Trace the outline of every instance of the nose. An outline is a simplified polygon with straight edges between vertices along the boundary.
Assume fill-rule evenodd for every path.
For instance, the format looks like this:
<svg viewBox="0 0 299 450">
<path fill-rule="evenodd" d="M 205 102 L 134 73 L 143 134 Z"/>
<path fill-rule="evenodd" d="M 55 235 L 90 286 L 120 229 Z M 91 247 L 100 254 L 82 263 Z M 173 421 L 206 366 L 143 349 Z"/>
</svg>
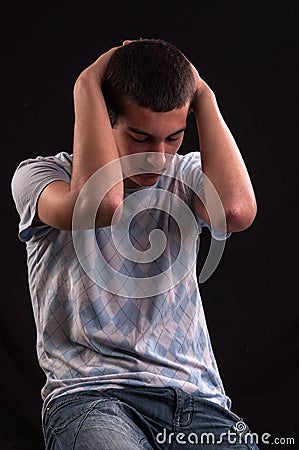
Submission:
<svg viewBox="0 0 299 450">
<path fill-rule="evenodd" d="M 147 163 L 152 167 L 155 169 L 159 170 L 164 168 L 166 163 L 166 157 L 164 153 L 164 152 L 157 151 L 155 152 L 149 152 L 147 155 Z"/>
</svg>

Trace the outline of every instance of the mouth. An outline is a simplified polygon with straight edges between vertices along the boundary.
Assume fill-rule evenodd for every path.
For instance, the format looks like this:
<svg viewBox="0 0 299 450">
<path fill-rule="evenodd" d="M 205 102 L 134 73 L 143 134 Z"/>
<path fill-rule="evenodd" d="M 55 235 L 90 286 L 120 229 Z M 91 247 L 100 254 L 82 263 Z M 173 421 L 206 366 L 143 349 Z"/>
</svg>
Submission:
<svg viewBox="0 0 299 450">
<path fill-rule="evenodd" d="M 125 186 L 129 188 L 131 187 L 142 186 L 151 186 L 157 183 L 157 182 L 161 175 L 154 173 L 142 173 L 144 174 L 139 174 L 131 177 L 127 177 L 125 180 Z"/>
<path fill-rule="evenodd" d="M 144 173 L 142 174 L 137 176 L 136 179 L 142 184 L 155 184 L 161 176 L 161 175 L 154 173 Z"/>
</svg>

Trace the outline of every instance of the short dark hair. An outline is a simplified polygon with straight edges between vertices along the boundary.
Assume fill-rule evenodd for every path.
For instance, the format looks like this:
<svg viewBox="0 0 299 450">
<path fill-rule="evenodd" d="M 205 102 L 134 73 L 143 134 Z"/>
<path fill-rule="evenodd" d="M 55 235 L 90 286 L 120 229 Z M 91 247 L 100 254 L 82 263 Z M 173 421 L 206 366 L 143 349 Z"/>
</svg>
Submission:
<svg viewBox="0 0 299 450">
<path fill-rule="evenodd" d="M 144 107 L 156 112 L 164 112 L 183 107 L 192 97 L 194 93 L 194 81 L 193 72 L 190 63 L 181 51 L 172 44 L 164 40 L 158 39 L 141 39 L 122 46 L 114 52 L 109 62 L 103 82 L 103 92 L 107 106 L 112 126 L 114 126 L 118 116 L 123 112 L 126 99 L 132 101 L 139 106 Z"/>
</svg>

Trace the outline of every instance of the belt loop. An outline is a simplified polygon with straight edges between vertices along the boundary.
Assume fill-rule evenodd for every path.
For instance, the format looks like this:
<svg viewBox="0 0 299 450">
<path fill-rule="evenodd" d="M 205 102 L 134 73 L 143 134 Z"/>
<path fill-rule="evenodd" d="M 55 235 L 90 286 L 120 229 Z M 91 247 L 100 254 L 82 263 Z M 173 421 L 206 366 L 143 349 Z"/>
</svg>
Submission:
<svg viewBox="0 0 299 450">
<path fill-rule="evenodd" d="M 192 420 L 193 413 L 194 397 L 189 393 L 185 392 L 180 389 L 175 389 L 176 397 L 176 408 L 173 423 L 174 427 L 174 431 L 177 431 L 180 426 L 185 426 L 190 424 Z"/>
<path fill-rule="evenodd" d="M 179 389 L 175 388 L 174 391 L 175 391 L 176 399 L 176 406 L 173 423 L 174 426 L 174 430 L 175 432 L 180 425 L 181 418 L 183 405 L 183 400 L 182 391 Z"/>
</svg>

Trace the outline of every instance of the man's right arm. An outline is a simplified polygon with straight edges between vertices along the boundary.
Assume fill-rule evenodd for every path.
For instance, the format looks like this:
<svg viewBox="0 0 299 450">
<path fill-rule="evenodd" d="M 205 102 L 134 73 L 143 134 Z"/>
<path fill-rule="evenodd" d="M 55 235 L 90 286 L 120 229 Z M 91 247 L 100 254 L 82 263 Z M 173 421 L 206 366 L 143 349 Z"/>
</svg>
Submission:
<svg viewBox="0 0 299 450">
<path fill-rule="evenodd" d="M 90 66 L 81 73 L 74 86 L 74 105 L 75 115 L 73 149 L 73 165 L 70 183 L 63 181 L 53 181 L 44 189 L 39 198 L 37 208 L 37 220 L 55 228 L 68 230 L 72 230 L 72 221 L 74 206 L 82 188 L 92 175 L 104 166 L 115 161 L 108 177 L 101 178 L 101 192 L 106 192 L 104 183 L 113 187 L 104 196 L 97 210 L 95 226 L 100 227 L 109 225 L 116 209 L 123 200 L 123 185 L 120 165 L 118 153 L 101 88 L 102 81 L 107 65 L 112 54 L 115 49 L 112 49 L 102 55 Z M 82 204 L 82 210 L 79 214 L 88 214 L 89 208 L 87 197 Z M 94 191 L 92 197 L 98 195 Z"/>
</svg>

